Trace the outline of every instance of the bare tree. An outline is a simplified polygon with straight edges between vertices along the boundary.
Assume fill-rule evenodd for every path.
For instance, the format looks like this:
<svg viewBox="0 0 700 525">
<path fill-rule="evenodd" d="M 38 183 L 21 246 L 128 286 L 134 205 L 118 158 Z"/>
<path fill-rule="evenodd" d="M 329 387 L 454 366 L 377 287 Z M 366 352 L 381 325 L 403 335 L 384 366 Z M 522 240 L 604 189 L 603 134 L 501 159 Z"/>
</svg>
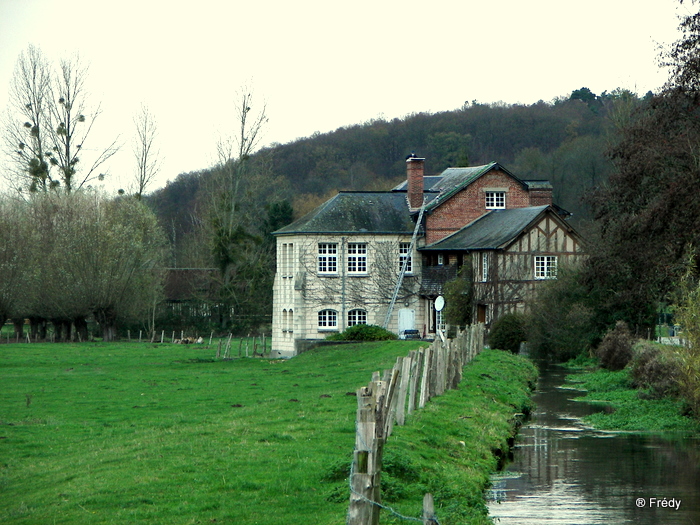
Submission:
<svg viewBox="0 0 700 525">
<path fill-rule="evenodd" d="M 86 142 L 100 113 L 100 107 L 88 114 L 86 86 L 87 68 L 82 65 L 78 57 L 61 61 L 57 74 L 53 73 L 50 65 L 38 48 L 31 46 L 19 56 L 14 74 L 4 130 L 4 139 L 6 151 L 13 161 L 9 176 L 11 185 L 18 190 L 45 191 L 62 185 L 66 192 L 70 192 L 101 176 L 97 170 L 118 150 L 117 139 L 103 149 L 95 149 L 87 153 Z M 82 157 L 89 159 L 86 163 Z"/>
<path fill-rule="evenodd" d="M 98 152 L 88 167 L 79 171 L 78 165 L 87 139 L 101 111 L 99 105 L 91 115 L 87 114 L 86 100 L 87 94 L 85 83 L 88 75 L 88 68 L 82 64 L 78 55 L 68 60 L 61 60 L 59 73 L 52 87 L 53 100 L 49 107 L 53 126 L 51 137 L 53 141 L 53 155 L 50 161 L 58 167 L 65 191 L 70 192 L 95 179 L 103 179 L 103 174 L 97 174 L 98 168 L 118 151 L 117 140 Z"/>
<path fill-rule="evenodd" d="M 17 190 L 26 187 L 33 191 L 45 191 L 52 183 L 49 160 L 51 153 L 51 144 L 48 138 L 51 130 L 48 111 L 51 95 L 51 77 L 50 68 L 39 49 L 30 45 L 26 51 L 21 53 L 18 59 L 10 88 L 10 96 L 4 128 L 4 139 L 7 153 L 11 161 L 9 181 Z"/>
<path fill-rule="evenodd" d="M 136 181 L 134 195 L 140 200 L 147 187 L 154 179 L 160 170 L 160 152 L 157 148 L 155 143 L 157 135 L 157 123 L 153 115 L 145 105 L 142 105 L 139 113 L 134 119 L 134 123 L 136 127 L 136 137 L 133 150 L 136 161 Z"/>
<path fill-rule="evenodd" d="M 219 201 L 213 208 L 214 213 L 218 216 L 218 221 L 228 235 L 232 235 L 240 224 L 241 216 L 240 210 L 241 186 L 244 178 L 247 174 L 250 156 L 257 147 L 261 139 L 262 131 L 268 120 L 264 101 L 259 110 L 253 110 L 254 104 L 254 97 L 250 90 L 245 85 L 238 93 L 238 101 L 236 106 L 237 122 L 239 126 L 238 134 L 221 137 L 217 143 L 217 175 L 215 183 L 218 187 Z"/>
<path fill-rule="evenodd" d="M 271 274 L 269 256 L 263 248 L 260 227 L 265 209 L 261 201 L 261 187 L 270 181 L 272 177 L 265 178 L 268 166 L 263 162 L 256 162 L 256 169 L 250 170 L 251 155 L 259 143 L 263 128 L 268 119 L 264 102 L 258 110 L 254 110 L 254 98 L 250 90 L 244 88 L 239 91 L 236 109 L 238 129 L 237 134 L 221 138 L 217 144 L 218 163 L 210 180 L 207 193 L 209 197 L 207 226 L 209 243 L 214 262 L 219 270 L 221 299 L 227 306 L 226 311 L 242 312 L 250 301 L 251 295 L 259 294 L 257 284 L 270 279 Z"/>
</svg>

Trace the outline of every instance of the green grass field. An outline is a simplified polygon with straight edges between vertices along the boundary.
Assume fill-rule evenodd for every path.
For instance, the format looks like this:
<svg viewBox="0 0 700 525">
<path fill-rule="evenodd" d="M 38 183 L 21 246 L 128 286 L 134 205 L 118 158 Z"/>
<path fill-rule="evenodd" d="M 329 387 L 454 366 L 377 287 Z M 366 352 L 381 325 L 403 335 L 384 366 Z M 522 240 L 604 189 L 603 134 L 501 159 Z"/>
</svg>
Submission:
<svg viewBox="0 0 700 525">
<path fill-rule="evenodd" d="M 130 523 L 169 524 L 220 523 L 253 524 L 344 524 L 347 508 L 346 482 L 334 476 L 339 467 L 350 463 L 354 442 L 355 390 L 369 381 L 373 371 L 392 367 L 396 357 L 404 355 L 418 343 L 396 341 L 383 343 L 346 345 L 313 351 L 288 361 L 260 359 L 213 360 L 216 350 L 197 345 L 107 344 L 98 343 L 0 345 L 0 523 L 63 524 Z M 440 416 L 439 402 L 414 417 L 415 424 L 397 429 L 391 439 L 398 442 L 423 428 L 419 422 Z M 439 455 L 440 445 L 410 445 L 420 457 L 433 447 Z M 503 427 L 494 426 L 492 441 L 500 444 L 506 437 Z M 461 403 L 451 411 L 465 412 L 464 404 L 445 394 L 442 404 Z M 493 415 L 479 399 L 477 409 L 490 419 Z M 488 396 L 494 401 L 504 395 L 502 386 Z M 517 410 L 505 402 L 504 415 Z M 411 494 L 399 494 L 397 500 L 410 498 Z M 465 415 L 459 425 L 473 418 Z M 445 409 L 451 420 L 455 413 Z"/>
</svg>

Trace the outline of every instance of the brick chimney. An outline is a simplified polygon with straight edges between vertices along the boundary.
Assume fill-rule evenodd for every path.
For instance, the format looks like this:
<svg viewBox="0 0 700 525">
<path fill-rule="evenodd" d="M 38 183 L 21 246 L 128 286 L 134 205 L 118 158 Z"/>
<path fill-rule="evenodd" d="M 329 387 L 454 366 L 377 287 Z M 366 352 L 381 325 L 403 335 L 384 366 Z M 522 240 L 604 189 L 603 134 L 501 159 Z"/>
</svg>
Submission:
<svg viewBox="0 0 700 525">
<path fill-rule="evenodd" d="M 529 201 L 529 206 L 553 205 L 553 189 L 551 185 L 548 181 L 525 181 L 528 187 Z"/>
<path fill-rule="evenodd" d="M 418 209 L 423 205 L 424 177 L 424 158 L 419 158 L 413 153 L 406 159 L 407 167 L 407 196 L 410 209 Z"/>
</svg>

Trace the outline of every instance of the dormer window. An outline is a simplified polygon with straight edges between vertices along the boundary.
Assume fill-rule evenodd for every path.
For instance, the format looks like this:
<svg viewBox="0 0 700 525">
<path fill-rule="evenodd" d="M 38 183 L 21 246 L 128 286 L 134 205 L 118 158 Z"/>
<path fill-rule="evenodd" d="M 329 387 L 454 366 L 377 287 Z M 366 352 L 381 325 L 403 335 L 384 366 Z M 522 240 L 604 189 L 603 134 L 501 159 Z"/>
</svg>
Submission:
<svg viewBox="0 0 700 525">
<path fill-rule="evenodd" d="M 506 191 L 485 191 L 485 205 L 486 209 L 505 209 L 505 199 Z"/>
</svg>

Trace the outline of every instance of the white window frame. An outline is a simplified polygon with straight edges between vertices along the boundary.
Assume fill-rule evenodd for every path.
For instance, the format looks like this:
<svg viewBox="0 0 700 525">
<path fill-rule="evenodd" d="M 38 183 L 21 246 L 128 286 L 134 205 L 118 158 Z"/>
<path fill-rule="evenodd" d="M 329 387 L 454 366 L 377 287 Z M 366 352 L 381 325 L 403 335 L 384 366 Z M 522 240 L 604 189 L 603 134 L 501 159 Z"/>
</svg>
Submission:
<svg viewBox="0 0 700 525">
<path fill-rule="evenodd" d="M 347 248 L 347 270 L 349 274 L 367 274 L 367 243 L 352 243 L 348 243 Z"/>
<path fill-rule="evenodd" d="M 444 265 L 444 255 L 441 253 L 440 252 L 437 256 L 437 264 L 440 266 Z"/>
<path fill-rule="evenodd" d="M 436 310 L 435 313 L 436 329 L 439 330 L 445 331 L 446 327 L 446 325 L 444 315 L 444 310 Z"/>
<path fill-rule="evenodd" d="M 549 255 L 543 255 L 541 256 L 534 256 L 534 278 L 538 280 L 551 279 L 556 279 L 558 262 L 557 256 Z"/>
<path fill-rule="evenodd" d="M 489 269 L 489 260 L 488 253 L 486 252 L 482 252 L 482 257 L 481 280 L 482 282 L 486 282 L 488 281 Z"/>
<path fill-rule="evenodd" d="M 506 191 L 485 191 L 485 209 L 506 209 Z"/>
<path fill-rule="evenodd" d="M 405 273 L 410 275 L 412 272 L 412 255 L 410 252 L 410 242 L 399 242 L 399 272 L 403 267 L 404 261 L 407 260 L 406 270 Z"/>
<path fill-rule="evenodd" d="M 288 278 L 293 277 L 294 267 L 294 243 L 288 243 L 287 247 L 287 251 L 285 265 L 285 271 Z"/>
<path fill-rule="evenodd" d="M 338 251 L 338 247 L 337 243 L 318 243 L 318 251 L 317 268 L 319 274 L 337 274 Z"/>
<path fill-rule="evenodd" d="M 353 309 L 348 312 L 348 321 L 347 325 L 348 327 L 360 324 L 367 324 L 367 311 L 363 309 Z"/>
<path fill-rule="evenodd" d="M 337 321 L 338 313 L 336 310 L 329 309 L 325 309 L 318 312 L 318 330 L 338 330 L 338 325 Z"/>
</svg>

